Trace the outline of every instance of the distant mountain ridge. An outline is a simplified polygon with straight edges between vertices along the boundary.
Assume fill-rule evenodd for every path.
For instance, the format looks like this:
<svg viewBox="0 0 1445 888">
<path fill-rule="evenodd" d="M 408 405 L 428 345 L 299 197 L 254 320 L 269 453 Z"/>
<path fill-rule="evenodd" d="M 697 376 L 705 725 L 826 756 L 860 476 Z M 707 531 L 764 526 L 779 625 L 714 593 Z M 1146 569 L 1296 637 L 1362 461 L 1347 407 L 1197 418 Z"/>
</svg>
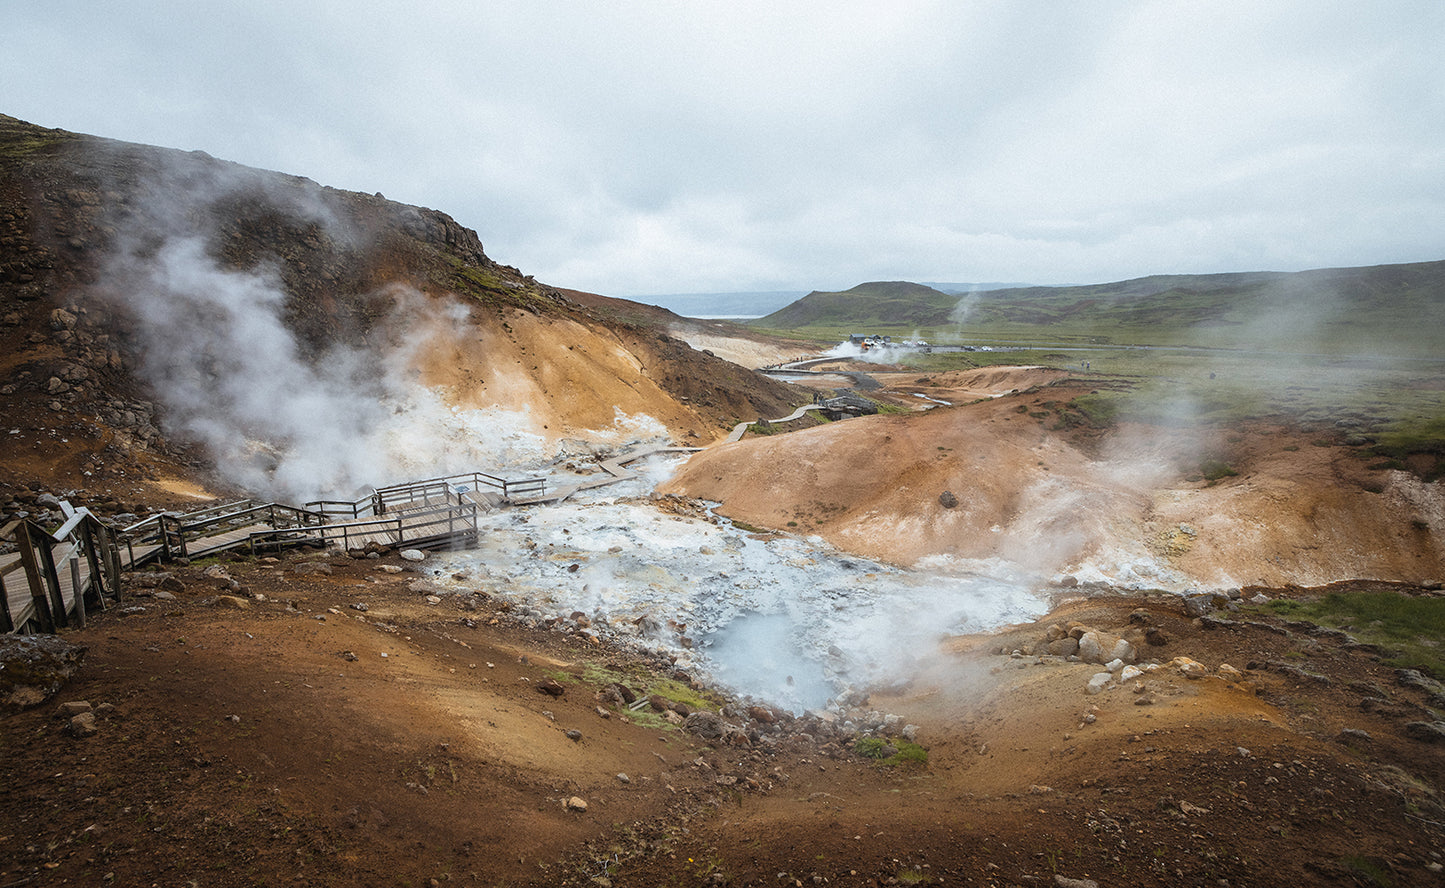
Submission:
<svg viewBox="0 0 1445 888">
<path fill-rule="evenodd" d="M 1287 272 L 1245 272 L 1191 275 L 1155 275 L 1117 282 L 1071 286 L 1030 286 L 956 294 L 912 282 L 868 282 L 838 293 L 817 291 L 755 322 L 770 329 L 843 328 L 915 328 L 966 327 L 974 331 L 1040 328 L 1081 333 L 1120 334 L 1120 341 L 1147 339 L 1160 342 L 1183 341 L 1182 330 L 1199 343 L 1228 344 L 1234 340 L 1257 341 L 1292 333 L 1334 343 L 1377 341 L 1414 353 L 1438 352 L 1441 331 L 1445 329 L 1445 261 Z"/>
</svg>

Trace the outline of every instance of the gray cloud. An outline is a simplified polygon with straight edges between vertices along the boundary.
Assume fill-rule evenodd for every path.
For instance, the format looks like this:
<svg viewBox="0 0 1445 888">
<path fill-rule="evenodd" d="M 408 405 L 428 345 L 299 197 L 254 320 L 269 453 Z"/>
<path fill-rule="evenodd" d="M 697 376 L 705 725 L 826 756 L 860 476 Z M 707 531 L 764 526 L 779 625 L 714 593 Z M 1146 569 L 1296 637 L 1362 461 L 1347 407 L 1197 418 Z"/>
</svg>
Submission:
<svg viewBox="0 0 1445 888">
<path fill-rule="evenodd" d="M 175 1 L 99 5 L 61 0 L 11 0 L 0 11 L 8 51 L 0 61 L 8 113 L 49 126 L 183 148 L 445 210 L 480 232 L 492 256 L 553 283 L 621 295 L 698 290 L 843 288 L 867 279 L 1097 281 L 1157 272 L 1299 268 L 1437 259 L 1445 234 L 1445 8 L 1436 3 L 1226 2 L 903 4 L 534 4 L 257 2 L 198 9 Z"/>
</svg>

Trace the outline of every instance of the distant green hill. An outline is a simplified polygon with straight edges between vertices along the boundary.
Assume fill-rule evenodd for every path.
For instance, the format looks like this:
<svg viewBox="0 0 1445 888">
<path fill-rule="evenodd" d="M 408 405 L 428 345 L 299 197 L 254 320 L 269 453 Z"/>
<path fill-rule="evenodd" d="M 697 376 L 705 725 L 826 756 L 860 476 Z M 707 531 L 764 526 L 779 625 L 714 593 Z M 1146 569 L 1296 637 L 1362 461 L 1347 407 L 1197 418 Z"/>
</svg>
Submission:
<svg viewBox="0 0 1445 888">
<path fill-rule="evenodd" d="M 764 327 L 789 329 L 819 326 L 937 325 L 940 317 L 945 318 L 958 302 L 958 297 L 920 284 L 905 282 L 870 282 L 839 292 L 813 291 L 801 299 L 758 320 L 757 324 Z"/>
<path fill-rule="evenodd" d="M 904 282 L 865 283 L 844 292 L 815 292 L 755 323 L 771 329 L 835 333 L 841 330 L 887 333 L 925 331 L 932 338 L 1016 335 L 1064 339 L 1086 338 L 1117 343 L 1187 344 L 1223 347 L 1286 345 L 1292 350 L 1367 351 L 1402 354 L 1439 354 L 1445 341 L 1445 261 L 1286 273 L 1258 272 L 1198 275 L 1160 275 L 1097 285 L 1011 288 L 954 296 L 923 285 Z"/>
</svg>

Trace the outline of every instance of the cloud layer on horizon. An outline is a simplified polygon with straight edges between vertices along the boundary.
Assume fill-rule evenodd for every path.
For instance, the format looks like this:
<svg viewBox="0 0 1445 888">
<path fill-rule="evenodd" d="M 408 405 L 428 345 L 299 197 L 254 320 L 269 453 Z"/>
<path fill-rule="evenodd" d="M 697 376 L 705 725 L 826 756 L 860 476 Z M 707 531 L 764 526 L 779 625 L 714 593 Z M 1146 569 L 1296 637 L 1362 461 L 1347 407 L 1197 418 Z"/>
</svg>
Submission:
<svg viewBox="0 0 1445 888">
<path fill-rule="evenodd" d="M 0 12 L 7 43 L 0 79 L 7 84 L 5 113 L 50 126 L 207 153 L 444 210 L 479 231 L 492 257 L 554 284 L 625 296 L 696 291 L 844 288 L 868 279 L 1105 281 L 1152 273 L 1301 268 L 1440 259 L 1445 227 L 1445 6 L 1430 1 L 1366 7 L 1346 2 L 938 3 L 681 4 L 350 4 L 269 0 L 203 10 L 174 1 L 98 6 L 69 0 L 12 0 Z"/>
</svg>

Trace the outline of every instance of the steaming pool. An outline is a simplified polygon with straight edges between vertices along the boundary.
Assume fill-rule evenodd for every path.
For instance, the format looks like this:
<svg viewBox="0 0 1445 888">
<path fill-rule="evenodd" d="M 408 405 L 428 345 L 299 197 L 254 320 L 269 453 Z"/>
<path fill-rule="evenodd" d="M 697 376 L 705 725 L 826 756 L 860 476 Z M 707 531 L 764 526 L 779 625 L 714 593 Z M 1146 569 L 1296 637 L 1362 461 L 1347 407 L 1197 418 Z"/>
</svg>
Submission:
<svg viewBox="0 0 1445 888">
<path fill-rule="evenodd" d="M 906 570 L 842 553 L 817 537 L 765 536 L 740 529 L 723 519 L 675 515 L 659 509 L 647 496 L 659 476 L 665 477 L 682 458 L 652 461 L 643 477 L 584 494 L 560 504 L 509 509 L 481 516 L 481 544 L 475 549 L 443 555 L 430 570 L 439 585 L 459 591 L 477 589 L 509 601 L 523 618 L 546 619 L 585 613 L 599 637 L 676 657 L 677 663 L 737 693 L 798 711 L 825 708 L 831 699 L 849 690 L 907 675 L 948 634 L 982 631 L 1042 615 L 1047 603 L 1016 577 Z"/>
</svg>

